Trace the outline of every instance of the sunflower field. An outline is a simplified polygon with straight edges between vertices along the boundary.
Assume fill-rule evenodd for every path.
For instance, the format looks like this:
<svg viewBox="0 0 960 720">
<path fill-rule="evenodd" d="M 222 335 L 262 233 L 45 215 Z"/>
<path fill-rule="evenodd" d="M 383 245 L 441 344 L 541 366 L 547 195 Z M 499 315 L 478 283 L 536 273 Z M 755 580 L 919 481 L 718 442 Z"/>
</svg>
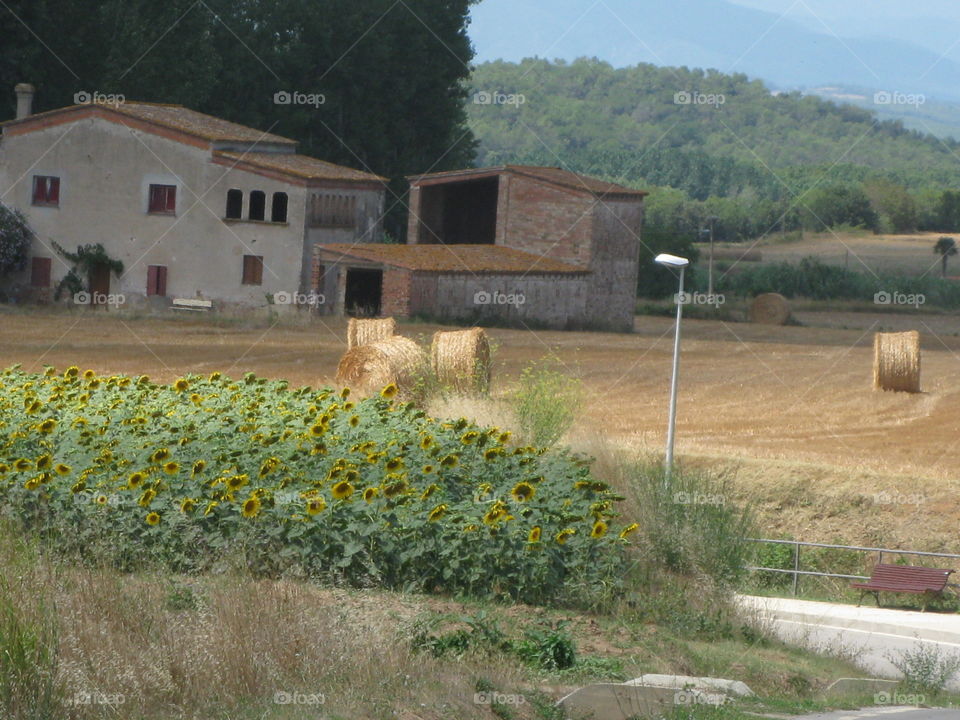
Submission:
<svg viewBox="0 0 960 720">
<path fill-rule="evenodd" d="M 197 572 L 238 566 L 264 576 L 293 575 L 352 585 L 504 597 L 535 603 L 567 603 L 593 587 L 616 591 L 634 524 L 619 522 L 614 506 L 620 498 L 590 476 L 588 462 L 573 455 L 512 444 L 509 432 L 477 426 L 467 421 L 442 422 L 396 399 L 397 387 L 389 385 L 377 396 L 354 403 L 346 390 L 289 388 L 286 381 L 247 376 L 234 381 L 216 372 L 207 377 L 188 375 L 167 386 L 145 377 L 103 376 L 71 366 L 64 372 L 25 373 L 17 366 L 0 372 L 0 514 L 65 554 L 130 570 L 159 565 L 177 572 Z"/>
</svg>

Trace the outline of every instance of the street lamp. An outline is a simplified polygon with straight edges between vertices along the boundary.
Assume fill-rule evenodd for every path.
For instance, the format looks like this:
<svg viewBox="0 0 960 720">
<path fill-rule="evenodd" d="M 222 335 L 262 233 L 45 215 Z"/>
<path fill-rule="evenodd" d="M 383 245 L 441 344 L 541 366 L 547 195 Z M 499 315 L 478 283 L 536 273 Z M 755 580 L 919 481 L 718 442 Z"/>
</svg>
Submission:
<svg viewBox="0 0 960 720">
<path fill-rule="evenodd" d="M 657 255 L 655 262 L 663 266 L 673 268 L 680 268 L 679 289 L 676 301 L 677 306 L 670 400 L 665 468 L 668 479 L 672 473 L 676 411 L 676 405 L 678 382 L 679 358 L 682 311 L 684 291 L 684 271 L 689 263 L 688 259 L 665 253 Z"/>
</svg>

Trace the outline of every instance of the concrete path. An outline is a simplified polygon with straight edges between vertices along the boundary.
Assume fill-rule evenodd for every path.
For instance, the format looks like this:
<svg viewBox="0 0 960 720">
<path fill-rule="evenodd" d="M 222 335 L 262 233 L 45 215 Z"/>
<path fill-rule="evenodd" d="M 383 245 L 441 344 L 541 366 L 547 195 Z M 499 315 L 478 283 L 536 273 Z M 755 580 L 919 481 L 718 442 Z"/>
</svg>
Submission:
<svg viewBox="0 0 960 720">
<path fill-rule="evenodd" d="M 899 678 L 899 673 L 887 657 L 916 648 L 918 642 L 935 645 L 946 654 L 960 654 L 960 615 L 929 612 L 920 612 L 806 601 L 793 599 L 738 596 L 737 600 L 745 615 L 754 617 L 769 625 L 773 633 L 785 641 L 805 646 L 820 652 L 842 655 L 877 677 Z M 949 689 L 960 692 L 960 672 L 948 684 Z M 960 719 L 960 710 L 955 710 L 952 717 Z M 904 720 L 915 720 L 908 715 L 902 715 Z M 900 720 L 901 716 L 892 713 L 891 717 Z"/>
<path fill-rule="evenodd" d="M 855 711 L 842 711 L 799 716 L 791 716 L 791 720 L 956 720 L 960 715 L 960 710 L 954 709 L 928 709 L 908 707 L 888 707 Z"/>
</svg>

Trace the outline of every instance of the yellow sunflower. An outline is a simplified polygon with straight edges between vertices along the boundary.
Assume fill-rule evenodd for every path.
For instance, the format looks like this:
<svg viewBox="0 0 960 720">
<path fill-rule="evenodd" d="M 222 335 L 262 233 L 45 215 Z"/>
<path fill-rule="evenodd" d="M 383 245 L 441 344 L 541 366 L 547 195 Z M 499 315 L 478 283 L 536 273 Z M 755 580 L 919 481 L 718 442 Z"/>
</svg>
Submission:
<svg viewBox="0 0 960 720">
<path fill-rule="evenodd" d="M 24 484 L 25 489 L 30 490 L 35 490 L 41 486 L 41 480 L 40 476 L 35 476 L 35 477 L 28 479 Z"/>
<path fill-rule="evenodd" d="M 217 501 L 212 501 L 207 504 L 203 514 L 205 517 L 210 515 L 215 509 L 219 504 Z"/>
<path fill-rule="evenodd" d="M 435 472 L 435 468 L 432 464 L 428 464 L 423 466 L 422 470 L 424 474 L 431 474 Z"/>
<path fill-rule="evenodd" d="M 363 495 L 363 499 L 368 503 L 372 502 L 378 494 L 378 489 L 374 487 L 369 487 L 364 490 Z"/>
<path fill-rule="evenodd" d="M 317 423 L 310 427 L 309 432 L 312 437 L 319 437 L 323 435 L 326 430 L 325 425 Z"/>
<path fill-rule="evenodd" d="M 396 383 L 390 383 L 381 390 L 380 394 L 382 398 L 388 399 L 392 399 L 396 397 L 399 391 L 399 389 Z"/>
<path fill-rule="evenodd" d="M 561 530 L 555 537 L 556 542 L 561 545 L 565 544 L 569 538 L 573 536 L 577 532 L 573 529 L 567 528 L 568 529 Z"/>
<path fill-rule="evenodd" d="M 517 502 L 526 502 L 533 498 L 535 491 L 534 486 L 527 482 L 518 482 L 511 491 L 511 495 Z"/>
<path fill-rule="evenodd" d="M 360 419 L 358 415 L 353 415 L 349 418 L 348 422 L 351 427 L 356 427 L 360 424 Z"/>
<path fill-rule="evenodd" d="M 72 469 L 70 466 L 63 463 L 59 463 L 54 466 L 54 471 L 57 475 L 64 476 L 69 475 Z"/>
<path fill-rule="evenodd" d="M 426 488 L 421 495 L 421 499 L 427 499 L 440 488 L 437 484 L 432 484 Z"/>
<path fill-rule="evenodd" d="M 79 493 L 86 489 L 86 480 L 79 480 L 71 486 L 71 492 L 75 494 Z"/>
<path fill-rule="evenodd" d="M 186 514 L 192 513 L 196 507 L 196 502 L 193 498 L 186 497 L 181 501 L 180 506 L 180 512 Z"/>
<path fill-rule="evenodd" d="M 155 512 L 149 512 L 145 518 L 145 522 L 149 525 L 154 526 L 158 525 L 161 521 L 161 517 L 159 513 Z"/>
<path fill-rule="evenodd" d="M 539 543 L 541 539 L 541 534 L 542 532 L 540 526 L 534 526 L 530 531 L 528 535 L 528 543 Z"/>
<path fill-rule="evenodd" d="M 261 500 L 255 495 L 251 495 L 243 504 L 241 513 L 242 512 L 243 517 L 248 518 L 253 518 L 257 516 L 261 509 Z"/>
<path fill-rule="evenodd" d="M 174 384 L 174 389 L 180 392 L 186 391 L 189 387 L 189 382 L 183 378 L 179 378 Z"/>
<path fill-rule="evenodd" d="M 33 462 L 25 458 L 21 458 L 14 462 L 14 469 L 19 472 L 24 472 L 29 470 L 33 468 Z"/>
<path fill-rule="evenodd" d="M 102 494 L 95 497 L 95 503 L 101 506 L 107 505 L 109 501 L 108 497 Z"/>
<path fill-rule="evenodd" d="M 460 442 L 465 445 L 471 445 L 475 443 L 479 437 L 479 432 L 471 430 L 463 434 L 460 439 Z"/>
<path fill-rule="evenodd" d="M 435 522 L 439 520 L 447 513 L 448 507 L 446 504 L 440 504 L 435 507 L 428 515 L 428 522 Z"/>
<path fill-rule="evenodd" d="M 606 535 L 608 528 L 607 524 L 602 520 L 597 520 L 594 524 L 591 532 L 590 537 L 594 539 L 599 539 Z"/>
<path fill-rule="evenodd" d="M 425 435 L 421 438 L 420 445 L 421 449 L 427 450 L 434 445 L 434 439 L 429 435 Z"/>
<path fill-rule="evenodd" d="M 306 511 L 309 515 L 314 516 L 322 512 L 326 507 L 325 500 L 321 497 L 317 497 L 309 500 L 306 504 Z"/>
<path fill-rule="evenodd" d="M 192 475 L 195 476 L 199 474 L 203 473 L 206 467 L 206 460 L 200 459 L 195 461 L 192 467 Z"/>
<path fill-rule="evenodd" d="M 219 371 L 214 371 L 214 372 L 210 374 L 208 380 L 211 382 L 215 382 L 221 379 L 222 375 Z"/>
<path fill-rule="evenodd" d="M 165 463 L 163 467 L 164 472 L 169 475 L 174 475 L 179 472 L 180 466 L 176 461 L 170 461 Z"/>
<path fill-rule="evenodd" d="M 399 469 L 404 466 L 404 462 L 402 458 L 396 457 L 391 459 L 386 462 L 385 467 L 389 472 L 393 472 Z"/>
<path fill-rule="evenodd" d="M 95 370 L 89 369 L 83 372 L 83 378 L 89 380 L 96 376 Z"/>
<path fill-rule="evenodd" d="M 354 491 L 354 487 L 347 481 L 340 481 L 334 485 L 331 492 L 334 498 L 338 500 L 342 500 L 350 497 Z"/>
<path fill-rule="evenodd" d="M 146 474 L 137 470 L 129 475 L 127 485 L 131 489 L 135 489 L 139 487 L 144 482 L 146 478 Z"/>
<path fill-rule="evenodd" d="M 156 491 L 152 489 L 146 489 L 137 502 L 142 507 L 148 507 L 152 502 L 156 496 Z"/>
<path fill-rule="evenodd" d="M 627 539 L 629 536 L 631 534 L 639 529 L 639 523 L 632 523 L 626 527 L 620 532 L 619 537 L 622 539 Z"/>
<path fill-rule="evenodd" d="M 388 498 L 393 498 L 406 492 L 408 488 L 407 482 L 401 479 L 401 480 L 387 484 L 384 490 L 384 496 Z"/>
<path fill-rule="evenodd" d="M 39 432 L 43 434 L 49 434 L 53 432 L 56 428 L 58 423 L 55 419 L 50 418 L 40 423 L 38 427 Z"/>
<path fill-rule="evenodd" d="M 480 528 L 481 527 L 475 524 L 468 524 L 468 525 L 464 527 L 463 532 L 475 532 L 479 530 Z"/>
<path fill-rule="evenodd" d="M 248 482 L 248 476 L 245 474 L 241 474 L 232 476 L 226 480 L 226 484 L 230 491 L 235 491 L 245 486 Z"/>
<path fill-rule="evenodd" d="M 64 376 L 66 378 L 72 378 L 76 377 L 79 373 L 79 368 L 76 366 L 71 366 L 65 371 Z"/>
<path fill-rule="evenodd" d="M 161 448 L 156 450 L 151 454 L 150 459 L 153 463 L 160 463 L 165 461 L 169 459 L 170 455 L 169 449 L 165 448 Z"/>
<path fill-rule="evenodd" d="M 459 459 L 457 455 L 451 454 L 447 455 L 441 459 L 440 464 L 443 467 L 450 468 L 457 467 L 459 463 Z"/>
</svg>

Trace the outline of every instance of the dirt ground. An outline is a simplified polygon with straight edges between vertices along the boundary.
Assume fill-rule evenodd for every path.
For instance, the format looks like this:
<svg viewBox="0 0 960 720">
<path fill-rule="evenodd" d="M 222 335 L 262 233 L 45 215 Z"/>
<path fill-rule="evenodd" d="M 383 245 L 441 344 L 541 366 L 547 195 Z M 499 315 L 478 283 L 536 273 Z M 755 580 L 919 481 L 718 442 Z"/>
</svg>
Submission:
<svg viewBox="0 0 960 720">
<path fill-rule="evenodd" d="M 759 499 L 769 511 L 769 529 L 802 533 L 802 539 L 869 536 L 849 525 L 849 518 L 817 510 L 817 502 L 802 503 L 803 497 L 845 496 L 854 506 L 863 494 L 886 492 L 895 498 L 923 492 L 926 499 L 923 508 L 896 502 L 878 509 L 900 518 L 889 532 L 902 542 L 923 539 L 921 527 L 955 536 L 960 513 L 960 382 L 960 317 L 913 318 L 922 335 L 922 394 L 875 392 L 872 388 L 872 339 L 878 318 L 851 312 L 837 327 L 774 327 L 701 320 L 684 320 L 676 448 L 681 461 L 727 467 L 742 480 L 741 490 Z M 345 321 L 325 319 L 311 324 L 217 321 L 205 316 L 142 318 L 87 311 L 62 313 L 51 311 L 0 312 L 0 368 L 20 362 L 28 370 L 76 365 L 103 373 L 145 374 L 166 382 L 186 373 L 219 370 L 237 377 L 248 371 L 314 386 L 331 382 L 345 344 Z M 596 434 L 642 451 L 661 452 L 665 438 L 673 335 L 671 318 L 639 317 L 634 335 L 493 329 L 489 332 L 496 345 L 493 393 L 505 394 L 527 364 L 553 351 L 587 389 L 587 403 L 575 433 Z M 438 327 L 414 322 L 401 325 L 400 333 L 426 341 Z M 783 504 L 788 491 L 801 496 Z"/>
</svg>

